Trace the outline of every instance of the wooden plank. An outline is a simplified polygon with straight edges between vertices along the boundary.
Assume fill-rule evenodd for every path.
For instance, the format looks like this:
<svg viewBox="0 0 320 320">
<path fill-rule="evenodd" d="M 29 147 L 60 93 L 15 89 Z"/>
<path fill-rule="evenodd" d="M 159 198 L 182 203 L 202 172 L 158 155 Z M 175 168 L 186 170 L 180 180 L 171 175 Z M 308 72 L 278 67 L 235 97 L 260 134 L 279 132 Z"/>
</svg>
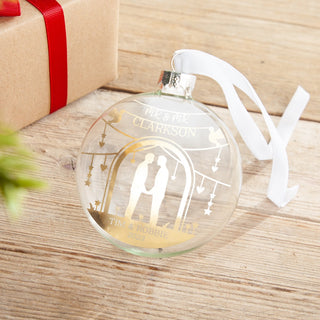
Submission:
<svg viewBox="0 0 320 320">
<path fill-rule="evenodd" d="M 16 223 L 10 225 L 2 206 L 0 217 L 0 292 L 1 318 L 6 319 L 162 319 L 309 319 L 319 319 L 320 280 L 318 275 L 320 259 L 319 173 L 316 169 L 319 162 L 319 140 L 312 137 L 319 135 L 319 126 L 317 122 L 300 121 L 288 148 L 291 169 L 290 184 L 300 183 L 301 187 L 299 194 L 286 208 L 279 209 L 266 200 L 265 194 L 271 162 L 257 163 L 245 148 L 238 135 L 234 134 L 240 145 L 244 170 L 244 181 L 238 206 L 230 222 L 216 238 L 198 250 L 179 257 L 157 260 L 132 256 L 114 247 L 101 237 L 89 223 L 80 206 L 75 179 L 76 159 L 81 142 L 90 125 L 105 108 L 128 95 L 123 93 L 99 91 L 88 96 L 28 127 L 21 131 L 25 141 L 38 155 L 38 162 L 43 169 L 37 175 L 48 180 L 50 187 L 46 192 L 34 192 L 26 199 L 24 216 Z M 223 108 L 213 108 L 217 113 L 234 131 L 228 112 Z M 254 118 L 262 125 L 261 115 L 254 114 Z"/>
<path fill-rule="evenodd" d="M 190 0 L 187 4 L 182 5 L 182 3 L 178 1 L 172 2 L 154 1 L 150 4 L 147 0 L 143 0 L 138 2 L 123 2 L 127 5 L 149 7 L 155 10 L 160 10 L 169 12 L 184 13 L 203 16 L 205 17 L 211 12 L 215 12 L 227 15 L 242 17 L 247 17 L 263 21 L 275 21 L 288 24 L 296 24 L 311 27 L 320 28 L 320 22 L 318 18 L 318 13 L 320 9 L 320 5 L 318 1 L 310 0 L 305 1 L 299 0 L 289 0 L 283 1 L 271 0 L 266 3 L 264 0 L 248 1 L 244 1 L 237 3 L 231 0 L 225 0 L 213 5 L 211 0 L 204 0 L 199 3 Z"/>
<path fill-rule="evenodd" d="M 320 75 L 319 71 L 320 53 L 320 28 L 319 24 L 320 4 L 315 1 L 287 1 L 280 4 L 275 0 L 266 4 L 263 0 L 237 3 L 231 1 L 215 2 L 207 0 L 202 2 L 177 0 L 179 1 L 122 1 L 120 10 L 119 57 L 119 79 L 109 84 L 108 88 L 133 92 L 153 91 L 161 70 L 170 68 L 170 59 L 175 50 L 183 48 L 199 49 L 213 54 L 230 63 L 245 75 L 253 85 L 269 112 L 275 115 L 281 115 L 299 84 L 311 93 L 311 100 L 303 115 L 304 119 L 320 120 L 320 112 L 318 106 L 320 102 Z M 219 87 L 210 80 L 200 80 L 195 95 L 197 99 L 210 104 L 225 106 L 225 100 Z M 243 99 L 250 110 L 257 111 L 256 107 L 247 99 Z"/>
</svg>

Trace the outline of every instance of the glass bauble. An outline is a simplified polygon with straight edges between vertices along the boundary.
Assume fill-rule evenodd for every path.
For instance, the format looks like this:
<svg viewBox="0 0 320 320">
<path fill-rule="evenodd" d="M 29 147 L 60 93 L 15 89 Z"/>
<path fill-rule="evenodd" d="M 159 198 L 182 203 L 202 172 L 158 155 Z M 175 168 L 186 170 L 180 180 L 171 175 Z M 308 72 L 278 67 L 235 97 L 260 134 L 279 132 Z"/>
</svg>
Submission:
<svg viewBox="0 0 320 320">
<path fill-rule="evenodd" d="M 239 149 L 230 131 L 211 109 L 191 98 L 191 93 L 195 80 L 195 76 L 163 71 L 160 82 L 161 88 L 155 92 L 135 95 L 121 101 L 105 111 L 92 125 L 83 142 L 77 165 L 77 181 L 83 208 L 95 228 L 105 237 L 115 245 L 131 253 L 144 256 L 163 257 L 184 253 L 200 246 L 212 239 L 228 221 L 237 204 L 241 185 L 241 167 Z"/>
</svg>

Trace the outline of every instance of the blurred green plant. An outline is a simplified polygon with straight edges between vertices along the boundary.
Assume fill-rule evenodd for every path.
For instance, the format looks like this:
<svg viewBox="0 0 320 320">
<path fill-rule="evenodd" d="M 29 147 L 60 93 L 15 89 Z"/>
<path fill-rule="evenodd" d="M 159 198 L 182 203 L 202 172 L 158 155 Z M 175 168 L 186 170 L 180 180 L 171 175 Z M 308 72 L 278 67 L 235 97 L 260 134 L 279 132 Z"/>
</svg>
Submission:
<svg viewBox="0 0 320 320">
<path fill-rule="evenodd" d="M 38 189 L 47 186 L 44 182 L 34 178 L 30 174 L 30 172 L 35 171 L 36 167 L 33 163 L 33 156 L 31 152 L 24 147 L 20 140 L 18 133 L 6 128 L 0 126 L 0 193 L 8 210 L 9 216 L 11 220 L 15 220 L 21 215 L 22 209 L 22 200 L 28 189 Z"/>
</svg>

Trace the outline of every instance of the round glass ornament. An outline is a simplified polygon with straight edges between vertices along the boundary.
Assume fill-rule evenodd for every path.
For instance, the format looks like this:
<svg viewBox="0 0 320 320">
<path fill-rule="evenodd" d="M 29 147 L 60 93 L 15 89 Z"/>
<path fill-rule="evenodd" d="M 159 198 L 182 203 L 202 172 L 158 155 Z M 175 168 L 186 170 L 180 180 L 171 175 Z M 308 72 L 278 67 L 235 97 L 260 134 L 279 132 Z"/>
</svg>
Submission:
<svg viewBox="0 0 320 320">
<path fill-rule="evenodd" d="M 200 246 L 212 239 L 228 221 L 236 206 L 240 191 L 242 177 L 240 155 L 237 144 L 229 130 L 213 111 L 190 97 L 196 80 L 196 76 L 168 71 L 163 71 L 160 78 L 160 89 L 154 92 L 135 95 L 121 101 L 109 108 L 94 122 L 84 139 L 77 165 L 77 181 L 83 208 L 94 227 L 108 240 L 122 249 L 136 255 L 155 257 L 167 257 L 187 252 Z"/>
</svg>

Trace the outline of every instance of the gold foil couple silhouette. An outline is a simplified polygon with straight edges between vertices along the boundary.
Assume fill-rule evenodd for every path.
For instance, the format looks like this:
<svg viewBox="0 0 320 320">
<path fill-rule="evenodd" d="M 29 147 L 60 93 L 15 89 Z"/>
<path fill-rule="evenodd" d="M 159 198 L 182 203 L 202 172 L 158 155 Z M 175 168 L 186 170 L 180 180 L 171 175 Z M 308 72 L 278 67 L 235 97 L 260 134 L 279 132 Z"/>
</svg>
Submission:
<svg viewBox="0 0 320 320">
<path fill-rule="evenodd" d="M 158 219 L 159 212 L 163 199 L 164 199 L 169 177 L 169 172 L 166 165 L 167 161 L 166 157 L 162 155 L 159 156 L 157 160 L 157 165 L 160 166 L 155 178 L 154 186 L 148 191 L 145 186 L 149 171 L 149 165 L 154 162 L 155 155 L 152 153 L 147 153 L 145 158 L 138 166 L 135 172 L 131 187 L 129 202 L 125 212 L 125 216 L 130 219 L 131 219 L 141 194 L 152 195 L 152 200 L 150 216 L 150 223 L 152 226 L 156 226 Z"/>
</svg>

